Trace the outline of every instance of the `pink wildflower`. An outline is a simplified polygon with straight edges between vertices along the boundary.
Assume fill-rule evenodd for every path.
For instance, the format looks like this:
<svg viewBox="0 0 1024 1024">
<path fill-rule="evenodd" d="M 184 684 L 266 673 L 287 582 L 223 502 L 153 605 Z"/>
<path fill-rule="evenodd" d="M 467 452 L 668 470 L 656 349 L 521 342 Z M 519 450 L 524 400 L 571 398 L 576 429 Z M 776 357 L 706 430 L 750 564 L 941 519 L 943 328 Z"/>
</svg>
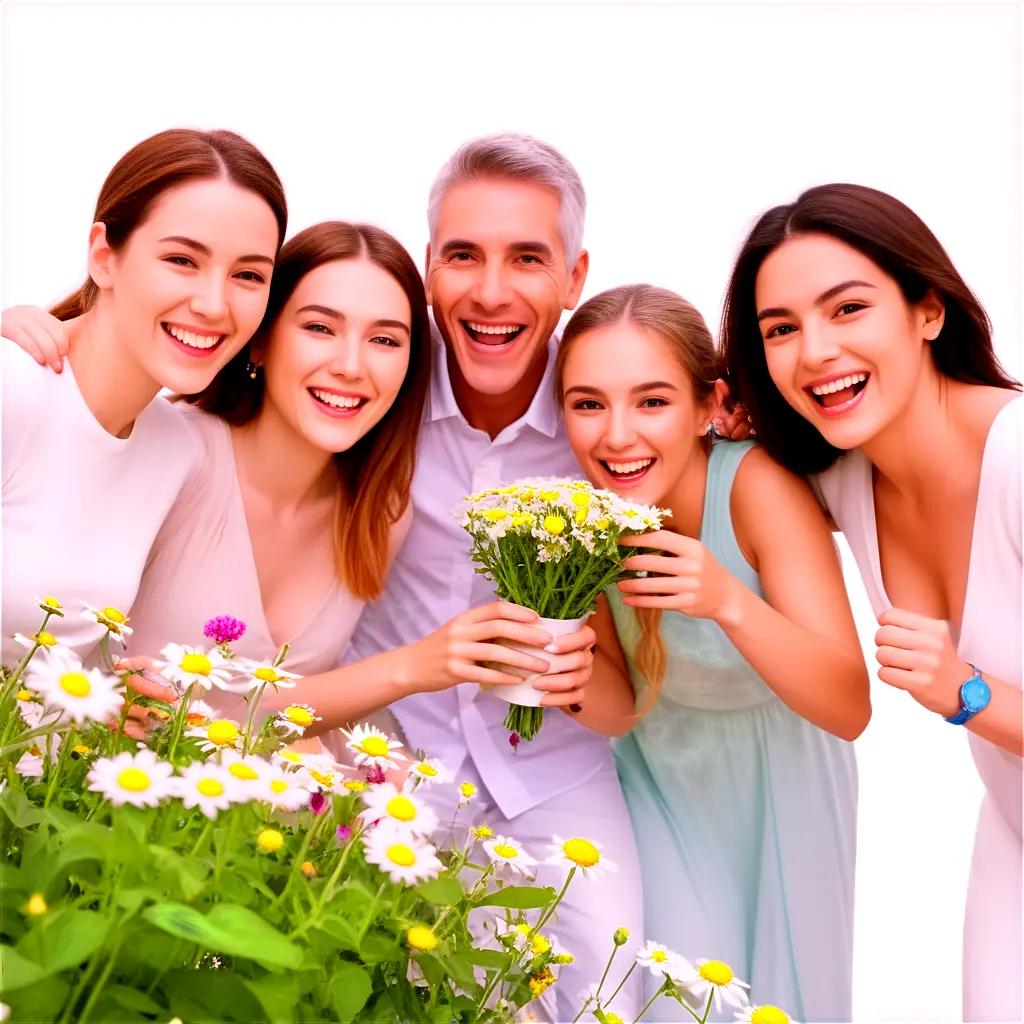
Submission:
<svg viewBox="0 0 1024 1024">
<path fill-rule="evenodd" d="M 373 784 L 380 784 L 386 782 L 386 774 L 378 764 L 365 769 L 365 778 L 368 783 Z"/>
<path fill-rule="evenodd" d="M 205 623 L 203 631 L 204 635 L 218 644 L 230 643 L 236 641 L 242 637 L 247 629 L 245 623 L 231 616 L 226 615 L 213 617 Z"/>
</svg>

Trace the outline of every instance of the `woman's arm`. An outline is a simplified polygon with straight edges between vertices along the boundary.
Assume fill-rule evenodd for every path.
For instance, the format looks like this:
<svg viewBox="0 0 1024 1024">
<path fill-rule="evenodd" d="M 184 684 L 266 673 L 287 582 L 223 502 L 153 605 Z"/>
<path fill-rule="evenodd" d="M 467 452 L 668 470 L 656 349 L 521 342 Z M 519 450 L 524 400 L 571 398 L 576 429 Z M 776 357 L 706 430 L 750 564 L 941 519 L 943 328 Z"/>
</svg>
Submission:
<svg viewBox="0 0 1024 1024">
<path fill-rule="evenodd" d="M 607 599 L 603 594 L 598 597 L 597 609 L 588 622 L 596 636 L 592 670 L 580 711 L 574 713 L 563 707 L 578 723 L 604 735 L 621 737 L 636 724 L 635 699 L 626 661 L 620 645 Z"/>
<path fill-rule="evenodd" d="M 840 564 L 824 515 L 804 481 L 780 467 L 759 449 L 753 449 L 740 463 L 732 493 L 733 526 L 741 549 L 759 574 L 764 595 L 763 600 L 723 569 L 697 540 L 661 532 L 623 541 L 646 547 L 658 546 L 670 551 L 670 556 L 635 555 L 626 562 L 628 568 L 669 574 L 665 576 L 623 581 L 619 585 L 630 605 L 668 608 L 715 620 L 767 684 L 796 714 L 848 741 L 860 735 L 871 717 L 868 677 L 844 587 Z"/>
</svg>

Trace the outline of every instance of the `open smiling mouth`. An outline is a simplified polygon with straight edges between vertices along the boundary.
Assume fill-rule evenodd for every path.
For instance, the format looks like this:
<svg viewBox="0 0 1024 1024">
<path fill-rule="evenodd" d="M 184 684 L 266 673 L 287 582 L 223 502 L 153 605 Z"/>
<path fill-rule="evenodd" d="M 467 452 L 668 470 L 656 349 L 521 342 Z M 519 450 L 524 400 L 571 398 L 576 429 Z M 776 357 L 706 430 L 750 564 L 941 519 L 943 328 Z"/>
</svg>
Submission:
<svg viewBox="0 0 1024 1024">
<path fill-rule="evenodd" d="M 832 413 L 844 411 L 852 406 L 860 397 L 867 386 L 870 374 L 866 372 L 859 372 L 819 385 L 809 386 L 804 389 L 822 409 Z"/>
<path fill-rule="evenodd" d="M 611 478 L 618 483 L 635 483 L 644 477 L 657 460 L 653 458 L 645 458 L 628 461 L 615 461 L 599 460 L 602 466 Z"/>
<path fill-rule="evenodd" d="M 191 356 L 200 358 L 209 356 L 220 347 L 227 335 L 214 333 L 204 334 L 190 331 L 168 322 L 161 322 L 161 327 L 178 348 Z"/>
<path fill-rule="evenodd" d="M 334 417 L 345 418 L 355 416 L 369 400 L 366 396 L 345 395 L 317 388 L 306 388 L 317 407 L 326 414 Z"/>
<path fill-rule="evenodd" d="M 499 349 L 509 345 L 516 340 L 525 329 L 525 324 L 515 324 L 489 325 L 473 321 L 461 320 L 460 323 L 469 339 L 478 344 L 494 349 Z"/>
</svg>

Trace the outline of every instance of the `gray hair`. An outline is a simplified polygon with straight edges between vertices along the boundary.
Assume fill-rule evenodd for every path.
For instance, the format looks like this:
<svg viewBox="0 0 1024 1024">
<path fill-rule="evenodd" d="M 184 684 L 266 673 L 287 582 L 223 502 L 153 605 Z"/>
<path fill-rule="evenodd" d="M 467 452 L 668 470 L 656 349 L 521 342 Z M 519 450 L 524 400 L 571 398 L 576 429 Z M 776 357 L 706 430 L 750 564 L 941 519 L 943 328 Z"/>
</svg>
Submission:
<svg viewBox="0 0 1024 1024">
<path fill-rule="evenodd" d="M 581 252 L 586 198 L 580 177 L 570 162 L 554 147 L 529 136 L 516 133 L 501 133 L 470 140 L 458 149 L 439 172 L 430 190 L 428 209 L 428 223 L 432 239 L 436 228 L 440 205 L 447 191 L 456 183 L 488 177 L 501 177 L 538 184 L 552 190 L 558 197 L 560 205 L 559 229 L 568 262 L 573 264 Z"/>
</svg>

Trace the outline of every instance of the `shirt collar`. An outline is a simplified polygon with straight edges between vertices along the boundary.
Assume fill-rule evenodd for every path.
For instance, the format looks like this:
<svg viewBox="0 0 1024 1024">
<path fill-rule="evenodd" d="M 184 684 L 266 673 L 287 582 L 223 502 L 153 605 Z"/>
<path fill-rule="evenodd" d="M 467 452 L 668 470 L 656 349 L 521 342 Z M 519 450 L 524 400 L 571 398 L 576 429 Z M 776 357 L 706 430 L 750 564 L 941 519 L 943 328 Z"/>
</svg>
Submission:
<svg viewBox="0 0 1024 1024">
<path fill-rule="evenodd" d="M 554 333 L 548 341 L 548 358 L 544 374 L 528 409 L 518 422 L 522 426 L 528 426 L 552 439 L 557 435 L 559 424 L 559 413 L 553 393 L 553 378 L 559 335 Z M 445 343 L 435 328 L 432 332 L 433 360 L 429 399 L 428 421 L 433 422 L 448 418 L 457 417 L 465 421 L 454 395 L 448 370 L 447 355 Z"/>
</svg>

